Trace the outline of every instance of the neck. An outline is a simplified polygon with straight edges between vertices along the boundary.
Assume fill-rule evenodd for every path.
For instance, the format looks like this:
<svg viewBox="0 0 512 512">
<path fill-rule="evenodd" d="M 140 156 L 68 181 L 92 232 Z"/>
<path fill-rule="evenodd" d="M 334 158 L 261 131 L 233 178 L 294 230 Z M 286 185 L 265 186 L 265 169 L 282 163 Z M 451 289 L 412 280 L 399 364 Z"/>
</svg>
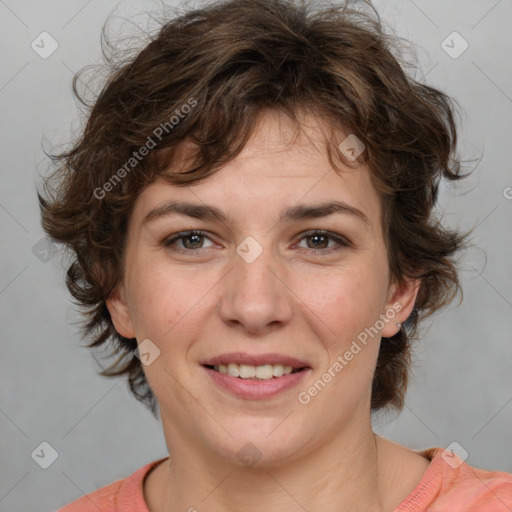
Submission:
<svg viewBox="0 0 512 512">
<path fill-rule="evenodd" d="M 325 512 L 352 512 L 356 511 L 379 512 L 383 510 L 383 490 L 387 487 L 379 476 L 380 465 L 378 460 L 379 446 L 369 423 L 363 427 L 356 425 L 331 440 L 311 449 L 307 453 L 284 464 L 248 467 L 230 462 L 215 456 L 207 458 L 201 448 L 181 442 L 173 443 L 179 436 L 166 436 L 171 457 L 153 494 L 154 499 L 148 501 L 151 512 L 168 512 L 176 510 L 202 510 L 206 506 L 211 512 L 222 512 L 242 509 L 248 512 L 258 512 L 262 510 L 280 510 L 287 512 L 309 510 L 321 510 Z"/>
</svg>

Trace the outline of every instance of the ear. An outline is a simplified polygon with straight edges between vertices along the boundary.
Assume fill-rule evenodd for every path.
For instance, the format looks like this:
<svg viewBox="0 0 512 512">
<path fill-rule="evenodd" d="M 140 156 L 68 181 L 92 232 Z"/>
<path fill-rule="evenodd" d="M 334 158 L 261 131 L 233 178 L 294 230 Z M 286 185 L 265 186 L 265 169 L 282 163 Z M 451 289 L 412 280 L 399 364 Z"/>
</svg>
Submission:
<svg viewBox="0 0 512 512">
<path fill-rule="evenodd" d="M 129 338 L 135 338 L 135 334 L 129 308 L 126 300 L 126 296 L 124 288 L 122 284 L 119 284 L 114 290 L 107 299 L 106 304 L 112 319 L 116 331 L 122 336 Z"/>
<path fill-rule="evenodd" d="M 396 334 L 401 329 L 396 323 L 403 324 L 410 315 L 414 307 L 421 283 L 418 279 L 406 280 L 400 283 L 395 283 L 390 286 L 388 301 L 386 305 L 386 312 L 395 312 L 395 315 L 386 324 L 381 333 L 383 337 L 390 337 Z"/>
</svg>

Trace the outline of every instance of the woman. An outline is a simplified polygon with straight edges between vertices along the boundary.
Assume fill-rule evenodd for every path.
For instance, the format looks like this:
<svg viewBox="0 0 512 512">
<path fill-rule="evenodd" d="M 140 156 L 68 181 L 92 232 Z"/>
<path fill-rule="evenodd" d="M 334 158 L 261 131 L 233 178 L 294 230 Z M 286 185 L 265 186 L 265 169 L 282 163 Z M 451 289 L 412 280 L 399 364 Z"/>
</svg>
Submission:
<svg viewBox="0 0 512 512">
<path fill-rule="evenodd" d="M 72 150 L 58 157 L 61 165 L 40 199 L 44 227 L 53 240 L 67 245 L 75 255 L 66 280 L 72 295 L 86 307 L 92 347 L 114 340 L 118 359 L 104 374 L 127 375 L 133 393 L 155 413 L 157 403 L 170 457 L 149 463 L 134 474 L 62 508 L 63 512 L 90 510 L 163 512 L 171 510 L 446 511 L 508 511 L 512 505 L 512 475 L 473 468 L 440 447 L 417 452 L 373 434 L 371 411 L 402 407 L 410 361 L 410 343 L 421 320 L 452 300 L 460 287 L 453 259 L 464 242 L 464 235 L 444 229 L 433 217 L 439 180 L 462 178 L 456 151 L 457 136 L 452 103 L 443 93 L 407 77 L 393 54 L 378 19 L 357 4 L 318 10 L 283 0 L 234 1 L 213 4 L 170 21 L 135 58 L 114 70 L 92 108 L 87 125 Z"/>
</svg>

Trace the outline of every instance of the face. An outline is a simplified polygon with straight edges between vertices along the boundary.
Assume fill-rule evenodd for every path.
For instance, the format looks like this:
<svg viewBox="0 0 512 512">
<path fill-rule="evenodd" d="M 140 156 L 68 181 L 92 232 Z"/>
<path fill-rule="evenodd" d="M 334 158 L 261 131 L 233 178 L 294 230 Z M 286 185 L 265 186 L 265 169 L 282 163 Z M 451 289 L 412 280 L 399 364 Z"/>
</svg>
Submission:
<svg viewBox="0 0 512 512">
<path fill-rule="evenodd" d="M 392 336 L 413 308 L 417 287 L 413 282 L 396 287 L 390 281 L 379 197 L 364 166 L 335 171 L 326 157 L 321 120 L 305 117 L 304 136 L 290 143 L 294 128 L 285 117 L 270 111 L 261 116 L 256 132 L 238 157 L 201 183 L 181 188 L 159 180 L 146 187 L 137 199 L 129 223 L 123 282 L 107 301 L 117 332 L 129 338 L 136 337 L 146 362 L 143 369 L 158 400 L 167 443 L 241 464 L 245 451 L 256 451 L 263 464 L 281 464 L 370 424 L 370 392 L 381 336 Z"/>
</svg>

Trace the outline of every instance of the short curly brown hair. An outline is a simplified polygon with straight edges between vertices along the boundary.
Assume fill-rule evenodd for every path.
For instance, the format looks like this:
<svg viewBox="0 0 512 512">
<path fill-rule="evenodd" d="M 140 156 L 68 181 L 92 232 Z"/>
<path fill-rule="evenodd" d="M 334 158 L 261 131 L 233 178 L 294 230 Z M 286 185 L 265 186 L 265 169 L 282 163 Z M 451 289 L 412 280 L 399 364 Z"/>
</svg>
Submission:
<svg viewBox="0 0 512 512">
<path fill-rule="evenodd" d="M 440 179 L 456 180 L 463 176 L 461 161 L 456 155 L 457 137 L 454 100 L 439 90 L 419 82 L 407 74 L 398 50 L 400 38 L 387 34 L 377 12 L 365 1 L 323 6 L 289 0 L 232 0 L 209 2 L 206 7 L 186 12 L 165 22 L 140 52 L 119 63 L 105 55 L 105 68 L 111 72 L 90 110 L 86 125 L 70 150 L 53 156 L 57 169 L 44 181 L 44 193 L 38 193 L 44 229 L 54 242 L 65 244 L 74 258 L 67 272 L 67 287 L 86 315 L 85 334 L 91 337 L 90 348 L 112 342 L 111 353 L 118 359 L 100 373 L 110 376 L 126 374 L 132 393 L 155 413 L 157 401 L 147 382 L 139 359 L 133 354 L 138 342 L 116 333 L 105 301 L 122 278 L 122 265 L 129 214 L 143 188 L 160 176 L 176 185 L 184 186 L 203 180 L 234 158 L 243 148 L 254 129 L 258 114 L 269 108 L 285 113 L 299 126 L 297 113 L 304 110 L 326 121 L 334 129 L 326 145 L 329 160 L 336 169 L 335 157 L 351 165 L 339 147 L 339 130 L 356 135 L 366 146 L 358 161 L 369 166 L 373 183 L 382 196 L 383 224 L 391 276 L 397 283 L 409 278 L 422 280 L 414 311 L 398 333 L 382 342 L 372 385 L 372 411 L 388 406 L 402 409 L 411 359 L 411 340 L 416 336 L 419 321 L 453 299 L 460 290 L 454 256 L 464 245 L 464 234 L 444 229 L 434 215 Z M 172 173 L 178 146 L 187 139 L 198 149 L 188 171 Z M 78 73 L 73 82 L 74 93 L 81 99 L 77 89 Z"/>
</svg>

